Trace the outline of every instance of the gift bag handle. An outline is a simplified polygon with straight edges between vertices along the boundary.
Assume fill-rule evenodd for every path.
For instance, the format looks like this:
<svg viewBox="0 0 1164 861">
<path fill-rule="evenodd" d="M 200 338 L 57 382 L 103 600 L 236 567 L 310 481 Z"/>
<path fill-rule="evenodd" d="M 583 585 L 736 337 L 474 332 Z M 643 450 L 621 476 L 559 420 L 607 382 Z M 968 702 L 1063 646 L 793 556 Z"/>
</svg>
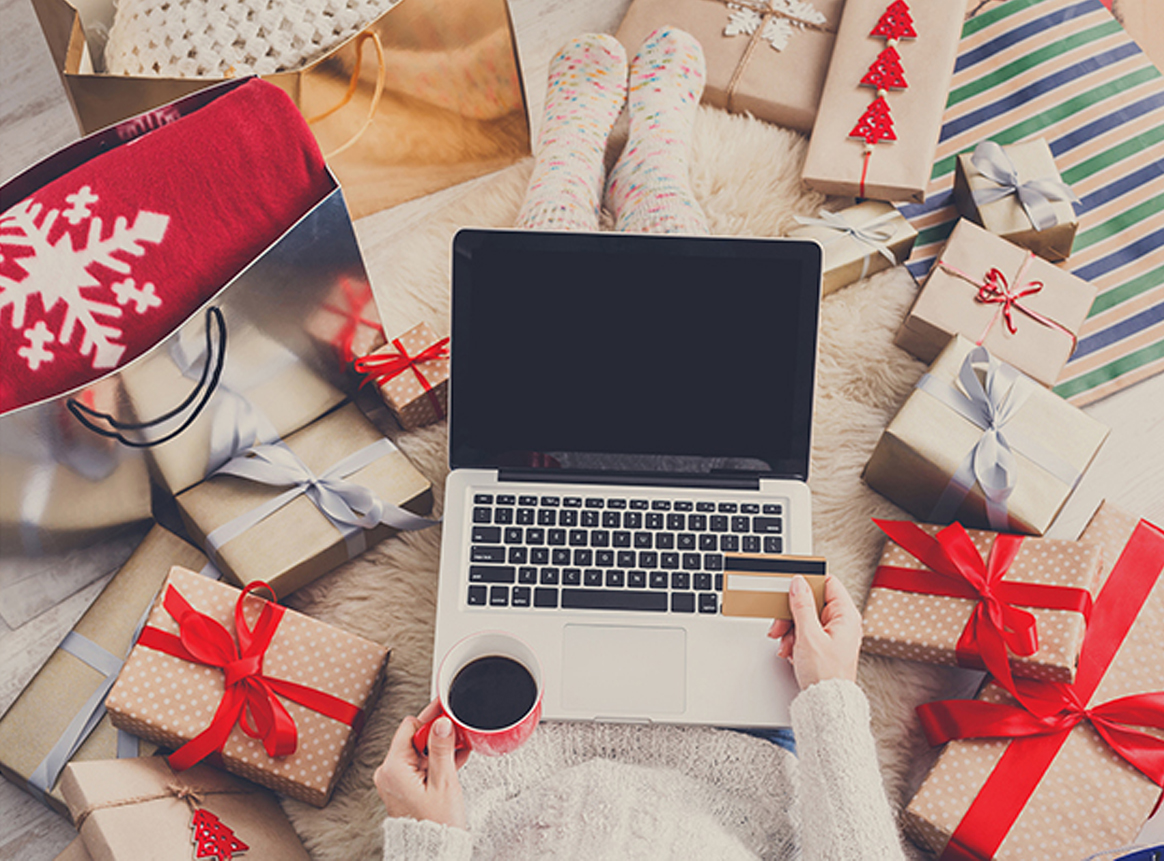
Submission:
<svg viewBox="0 0 1164 861">
<path fill-rule="evenodd" d="M 177 437 L 191 425 L 203 410 L 218 387 L 225 363 L 227 331 L 224 316 L 220 308 L 212 306 L 207 308 L 205 329 L 207 358 L 196 386 L 179 405 L 162 415 L 145 422 L 137 423 L 120 422 L 110 414 L 97 411 L 73 398 L 66 400 L 66 407 L 84 427 L 101 436 L 114 439 L 126 446 L 134 448 L 146 448 L 161 444 Z M 151 440 L 136 440 L 126 437 L 121 431 L 142 431 L 167 421 L 187 410 L 193 404 L 193 409 L 179 427 L 161 437 Z M 111 430 L 94 423 L 103 421 Z"/>
</svg>

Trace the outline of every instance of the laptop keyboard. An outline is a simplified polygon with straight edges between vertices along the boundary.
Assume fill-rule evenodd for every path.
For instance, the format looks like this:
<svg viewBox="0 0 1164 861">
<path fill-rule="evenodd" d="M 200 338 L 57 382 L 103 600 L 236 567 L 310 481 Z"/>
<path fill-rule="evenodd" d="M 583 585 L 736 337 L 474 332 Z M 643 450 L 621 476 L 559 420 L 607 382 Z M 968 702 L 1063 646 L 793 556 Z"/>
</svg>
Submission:
<svg viewBox="0 0 1164 861">
<path fill-rule="evenodd" d="M 474 497 L 467 600 L 470 607 L 495 608 L 598 610 L 716 614 L 723 585 L 724 552 L 783 553 L 783 509 L 779 503 L 740 502 L 600 496 L 573 496 L 476 493 Z"/>
</svg>

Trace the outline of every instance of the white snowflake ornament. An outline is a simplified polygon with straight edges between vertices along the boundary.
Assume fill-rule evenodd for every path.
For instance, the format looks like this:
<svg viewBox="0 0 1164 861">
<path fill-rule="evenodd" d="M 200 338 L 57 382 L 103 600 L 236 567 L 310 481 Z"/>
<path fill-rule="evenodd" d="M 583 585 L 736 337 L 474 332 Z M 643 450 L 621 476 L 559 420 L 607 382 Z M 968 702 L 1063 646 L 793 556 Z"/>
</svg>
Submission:
<svg viewBox="0 0 1164 861">
<path fill-rule="evenodd" d="M 828 19 L 808 0 L 770 0 L 770 4 L 761 5 L 728 3 L 729 19 L 724 31 L 724 36 L 753 35 L 759 29 L 759 37 L 768 43 L 773 50 L 781 51 L 786 47 L 795 31 L 807 25 L 823 27 Z"/>
</svg>

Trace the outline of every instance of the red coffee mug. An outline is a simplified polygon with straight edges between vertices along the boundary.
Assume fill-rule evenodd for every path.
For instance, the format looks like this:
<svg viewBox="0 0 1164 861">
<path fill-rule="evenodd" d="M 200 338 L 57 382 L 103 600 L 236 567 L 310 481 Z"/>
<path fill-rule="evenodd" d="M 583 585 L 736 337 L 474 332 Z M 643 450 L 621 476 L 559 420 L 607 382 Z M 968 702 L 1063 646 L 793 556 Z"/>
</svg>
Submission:
<svg viewBox="0 0 1164 861">
<path fill-rule="evenodd" d="M 543 690 L 543 677 L 537 657 L 529 646 L 510 634 L 499 631 L 484 631 L 467 636 L 452 647 L 442 661 L 437 674 L 437 690 L 440 706 L 440 712 L 415 732 L 412 743 L 419 753 L 425 752 L 433 723 L 442 716 L 449 718 L 454 728 L 457 749 L 469 748 L 484 755 L 495 756 L 514 751 L 530 737 L 540 720 Z M 494 729 L 484 729 L 470 725 L 457 717 L 450 705 L 450 689 L 461 670 L 479 659 L 497 656 L 510 659 L 521 665 L 531 676 L 536 688 L 534 702 L 523 715 L 505 726 Z"/>
</svg>

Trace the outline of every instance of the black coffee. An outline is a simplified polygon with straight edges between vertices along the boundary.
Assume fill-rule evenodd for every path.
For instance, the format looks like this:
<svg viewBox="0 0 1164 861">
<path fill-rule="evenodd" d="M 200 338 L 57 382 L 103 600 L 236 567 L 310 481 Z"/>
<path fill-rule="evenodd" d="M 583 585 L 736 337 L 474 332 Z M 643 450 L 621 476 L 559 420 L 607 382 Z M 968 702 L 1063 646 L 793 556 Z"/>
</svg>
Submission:
<svg viewBox="0 0 1164 861">
<path fill-rule="evenodd" d="M 448 700 L 453 715 L 465 725 L 482 730 L 492 730 L 504 728 L 516 723 L 533 707 L 537 694 L 536 683 L 530 672 L 519 662 L 505 656 L 485 656 L 472 661 L 458 672 L 450 687 Z"/>
</svg>

